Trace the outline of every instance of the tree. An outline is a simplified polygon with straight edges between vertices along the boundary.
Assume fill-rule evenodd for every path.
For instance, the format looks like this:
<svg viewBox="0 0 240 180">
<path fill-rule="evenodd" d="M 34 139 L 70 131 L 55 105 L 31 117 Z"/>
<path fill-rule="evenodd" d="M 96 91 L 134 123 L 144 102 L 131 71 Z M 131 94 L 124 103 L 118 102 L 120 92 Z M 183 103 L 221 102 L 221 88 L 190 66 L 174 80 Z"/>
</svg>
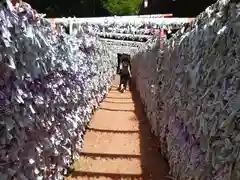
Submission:
<svg viewBox="0 0 240 180">
<path fill-rule="evenodd" d="M 75 0 L 69 1 L 49 0 L 22 0 L 28 3 L 35 9 L 39 12 L 41 13 L 45 13 L 48 17 L 52 18 L 55 17 L 74 17 L 72 16 L 81 17 L 92 17 L 105 16 L 109 15 L 108 11 L 104 9 L 102 2 L 102 0 Z"/>
<path fill-rule="evenodd" d="M 103 7 L 112 15 L 132 15 L 137 14 L 140 8 L 140 6 L 142 2 L 142 0 L 107 0 L 103 1 Z"/>
</svg>

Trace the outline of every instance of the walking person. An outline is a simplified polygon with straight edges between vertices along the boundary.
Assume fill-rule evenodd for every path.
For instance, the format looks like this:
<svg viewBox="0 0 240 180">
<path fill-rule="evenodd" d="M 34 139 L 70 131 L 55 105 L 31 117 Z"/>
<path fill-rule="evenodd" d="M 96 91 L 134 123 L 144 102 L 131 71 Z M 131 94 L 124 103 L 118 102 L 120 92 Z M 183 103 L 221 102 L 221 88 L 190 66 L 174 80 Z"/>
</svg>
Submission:
<svg viewBox="0 0 240 180">
<path fill-rule="evenodd" d="M 124 57 L 120 66 L 120 80 L 119 89 L 122 93 L 125 92 L 126 89 L 128 84 L 130 83 L 131 76 L 131 72 L 130 61 L 129 57 Z"/>
</svg>

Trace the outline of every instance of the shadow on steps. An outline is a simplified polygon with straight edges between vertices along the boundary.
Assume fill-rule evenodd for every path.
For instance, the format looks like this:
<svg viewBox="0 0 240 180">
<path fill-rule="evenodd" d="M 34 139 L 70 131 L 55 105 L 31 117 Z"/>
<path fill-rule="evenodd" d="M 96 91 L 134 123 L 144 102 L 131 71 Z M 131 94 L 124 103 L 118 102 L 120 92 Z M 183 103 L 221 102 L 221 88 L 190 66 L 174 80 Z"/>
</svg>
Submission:
<svg viewBox="0 0 240 180">
<path fill-rule="evenodd" d="M 100 129 L 92 128 L 88 128 L 89 131 L 101 132 L 110 133 L 127 133 L 125 134 L 139 133 L 139 131 L 137 130 L 110 130 Z"/>
<path fill-rule="evenodd" d="M 89 178 L 90 179 L 95 178 L 93 179 L 97 179 L 101 177 L 109 178 L 113 180 L 120 180 L 124 179 L 129 180 L 141 179 L 142 176 L 139 174 L 127 174 L 111 173 L 106 173 L 90 172 L 78 171 L 74 171 L 73 176 L 77 177 L 78 176 L 82 177 L 84 176 Z M 147 179 L 150 180 L 152 179 Z"/>
<path fill-rule="evenodd" d="M 153 134 L 151 133 L 151 129 L 150 124 L 145 114 L 143 105 L 141 102 L 140 95 L 139 93 L 134 86 L 134 84 L 132 84 L 132 99 L 134 103 L 135 114 L 139 122 L 140 144 L 140 151 L 141 157 L 140 155 L 142 170 L 142 174 L 143 180 L 169 180 L 168 175 L 169 169 L 168 162 L 162 156 L 159 152 L 159 141 L 157 137 Z"/>
</svg>

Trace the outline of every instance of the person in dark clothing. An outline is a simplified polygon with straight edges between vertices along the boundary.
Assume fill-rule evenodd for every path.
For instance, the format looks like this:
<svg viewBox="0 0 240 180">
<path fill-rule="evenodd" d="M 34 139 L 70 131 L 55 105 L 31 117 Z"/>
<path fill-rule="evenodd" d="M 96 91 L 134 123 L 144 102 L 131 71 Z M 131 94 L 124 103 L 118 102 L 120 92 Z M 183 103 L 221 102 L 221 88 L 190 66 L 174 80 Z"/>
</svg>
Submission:
<svg viewBox="0 0 240 180">
<path fill-rule="evenodd" d="M 119 89 L 122 93 L 126 90 L 127 86 L 130 82 L 131 76 L 130 58 L 128 57 L 124 57 L 120 66 L 120 80 Z"/>
<path fill-rule="evenodd" d="M 121 54 L 119 52 L 117 55 L 118 61 L 117 70 L 117 74 L 120 74 L 120 70 L 121 58 Z"/>
</svg>

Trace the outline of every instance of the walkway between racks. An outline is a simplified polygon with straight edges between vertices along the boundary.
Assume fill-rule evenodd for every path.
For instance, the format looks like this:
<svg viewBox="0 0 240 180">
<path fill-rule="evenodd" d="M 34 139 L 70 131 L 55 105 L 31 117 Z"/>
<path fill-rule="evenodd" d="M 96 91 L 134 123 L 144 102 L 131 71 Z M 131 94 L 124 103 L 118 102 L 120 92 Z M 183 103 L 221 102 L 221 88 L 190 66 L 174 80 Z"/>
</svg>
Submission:
<svg viewBox="0 0 240 180">
<path fill-rule="evenodd" d="M 101 105 L 99 110 L 95 114 L 86 133 L 81 158 L 74 163 L 74 171 L 65 180 L 78 180 L 97 179 L 101 180 L 105 179 L 124 180 L 167 180 L 168 168 L 167 164 L 163 159 L 158 151 L 157 139 L 150 133 L 150 127 L 145 117 L 139 97 L 137 92 L 133 92 L 127 91 L 122 94 L 117 91 L 117 86 L 118 80 L 116 80 L 112 89 L 105 100 Z"/>
</svg>

